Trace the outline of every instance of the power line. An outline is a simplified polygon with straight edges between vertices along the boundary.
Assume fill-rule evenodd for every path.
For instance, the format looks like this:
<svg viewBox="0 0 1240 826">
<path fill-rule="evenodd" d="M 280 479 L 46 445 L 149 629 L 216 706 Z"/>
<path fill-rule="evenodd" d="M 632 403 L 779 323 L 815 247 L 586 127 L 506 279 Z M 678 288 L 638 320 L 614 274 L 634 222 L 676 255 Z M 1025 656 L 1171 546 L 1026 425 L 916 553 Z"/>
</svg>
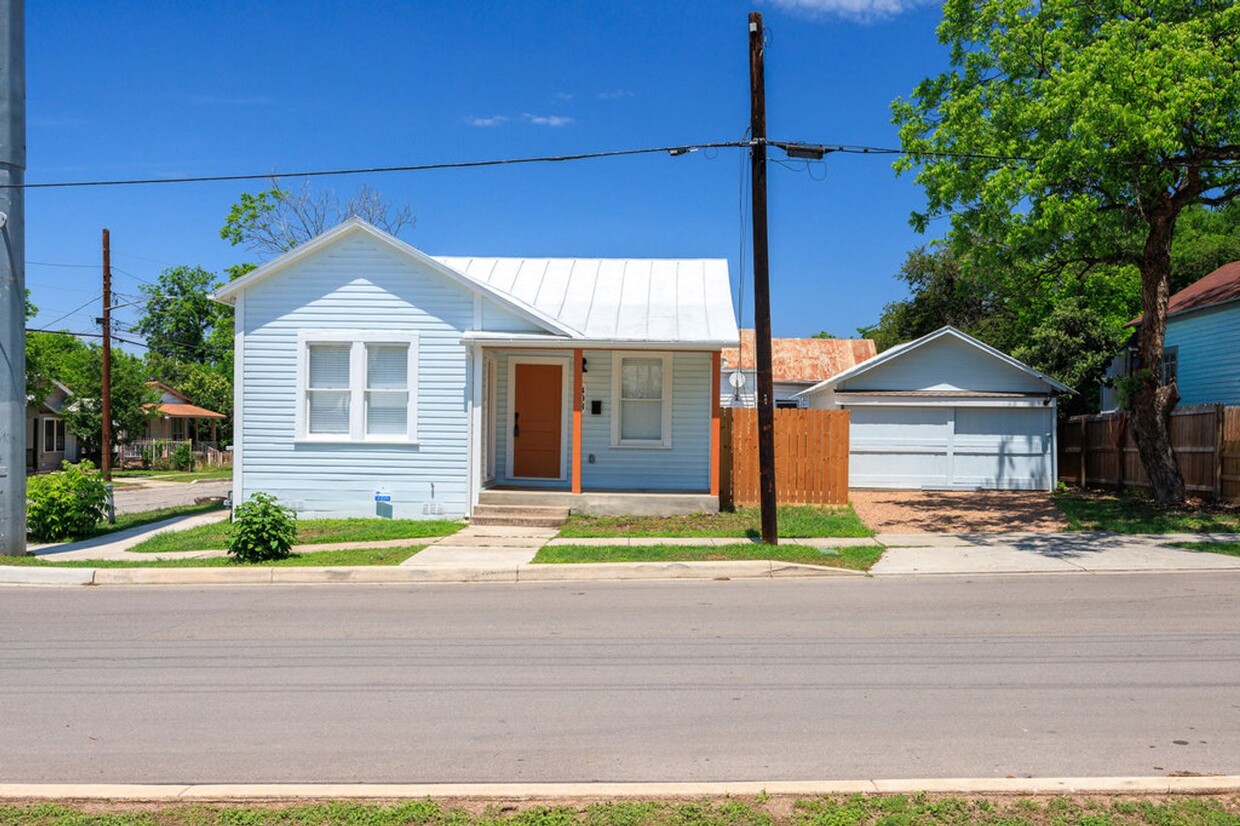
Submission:
<svg viewBox="0 0 1240 826">
<path fill-rule="evenodd" d="M 74 309 L 64 314 L 52 321 L 47 323 L 49 327 L 85 309 L 90 305 L 102 298 L 101 294 L 91 299 Z"/>
<path fill-rule="evenodd" d="M 98 264 L 69 263 L 36 261 L 28 260 L 24 263 L 28 266 L 41 266 L 65 268 L 95 268 L 99 266 Z"/>
<path fill-rule="evenodd" d="M 699 150 L 743 146 L 748 145 L 733 141 L 727 141 L 632 149 L 471 161 L 305 171 L 278 173 L 274 172 L 167 178 L 150 178 L 40 182 L 9 185 L 0 188 L 41 189 L 195 183 L 264 180 L 275 177 L 288 178 L 301 178 L 476 168 L 510 165 L 562 162 L 653 154 L 665 154 L 680 155 Z"/>
</svg>

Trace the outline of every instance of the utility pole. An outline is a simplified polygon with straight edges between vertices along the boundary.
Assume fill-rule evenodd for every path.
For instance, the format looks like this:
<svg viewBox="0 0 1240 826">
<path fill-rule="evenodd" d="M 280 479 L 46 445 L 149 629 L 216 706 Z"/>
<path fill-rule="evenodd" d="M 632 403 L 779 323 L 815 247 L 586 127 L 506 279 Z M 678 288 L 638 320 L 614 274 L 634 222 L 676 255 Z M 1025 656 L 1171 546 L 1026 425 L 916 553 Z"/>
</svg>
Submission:
<svg viewBox="0 0 1240 826">
<path fill-rule="evenodd" d="M 103 228 L 102 234 L 102 359 L 101 440 L 102 444 L 101 457 L 101 469 L 102 477 L 105 482 L 111 482 L 112 421 L 111 412 L 111 325 L 110 320 L 111 308 L 110 234 L 108 228 Z"/>
<path fill-rule="evenodd" d="M 751 12 L 749 16 L 749 46 L 750 68 L 753 257 L 754 305 L 760 500 L 762 541 L 769 544 L 778 544 L 777 510 L 775 476 L 774 411 L 769 281 L 767 209 L 767 154 L 764 67 L 764 33 L 761 13 Z"/>
<path fill-rule="evenodd" d="M 0 555 L 24 555 L 26 551 L 26 492 L 25 479 L 27 439 L 25 369 L 24 178 L 26 154 L 24 0 L 0 0 Z"/>
</svg>

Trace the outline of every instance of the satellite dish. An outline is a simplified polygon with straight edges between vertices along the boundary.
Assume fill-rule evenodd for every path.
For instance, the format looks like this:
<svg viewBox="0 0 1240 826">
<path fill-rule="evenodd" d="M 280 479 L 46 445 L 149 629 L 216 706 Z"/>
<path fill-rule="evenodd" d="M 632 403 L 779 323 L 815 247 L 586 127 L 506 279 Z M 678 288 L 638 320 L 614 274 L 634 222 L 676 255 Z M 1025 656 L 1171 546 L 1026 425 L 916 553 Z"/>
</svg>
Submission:
<svg viewBox="0 0 1240 826">
<path fill-rule="evenodd" d="M 728 378 L 729 385 L 735 389 L 740 389 L 745 385 L 746 381 L 745 375 L 739 370 L 731 373 Z"/>
</svg>

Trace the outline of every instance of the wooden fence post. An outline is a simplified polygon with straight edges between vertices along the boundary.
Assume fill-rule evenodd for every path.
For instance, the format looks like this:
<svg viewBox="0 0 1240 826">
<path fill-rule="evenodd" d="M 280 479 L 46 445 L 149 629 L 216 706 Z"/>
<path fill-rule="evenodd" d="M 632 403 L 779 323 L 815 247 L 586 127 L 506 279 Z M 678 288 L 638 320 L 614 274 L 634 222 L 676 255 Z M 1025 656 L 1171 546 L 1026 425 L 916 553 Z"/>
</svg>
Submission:
<svg viewBox="0 0 1240 826">
<path fill-rule="evenodd" d="M 1078 472 L 1079 480 L 1078 485 L 1081 490 L 1085 489 L 1087 484 L 1087 475 L 1086 471 L 1087 459 L 1087 450 L 1088 416 L 1082 415 L 1079 419 L 1079 440 L 1079 465 Z"/>
<path fill-rule="evenodd" d="M 1213 462 L 1213 486 L 1214 502 L 1223 501 L 1224 487 L 1223 473 L 1224 469 L 1225 433 L 1225 409 L 1222 404 L 1214 405 L 1215 427 Z"/>
<path fill-rule="evenodd" d="M 1117 452 L 1116 491 L 1122 494 L 1124 487 L 1126 456 L 1127 426 L 1126 414 L 1120 413 L 1117 420 Z"/>
</svg>

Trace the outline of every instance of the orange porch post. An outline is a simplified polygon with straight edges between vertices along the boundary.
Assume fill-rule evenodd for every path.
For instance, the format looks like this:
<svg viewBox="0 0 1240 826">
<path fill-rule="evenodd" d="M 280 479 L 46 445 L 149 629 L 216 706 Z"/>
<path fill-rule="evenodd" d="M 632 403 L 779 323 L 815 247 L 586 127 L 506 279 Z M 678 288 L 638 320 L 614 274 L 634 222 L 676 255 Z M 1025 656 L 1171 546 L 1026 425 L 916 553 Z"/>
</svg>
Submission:
<svg viewBox="0 0 1240 826">
<path fill-rule="evenodd" d="M 573 355 L 572 433 L 571 484 L 571 493 L 578 494 L 582 492 L 582 428 L 583 386 L 583 349 L 574 349 Z"/>
<path fill-rule="evenodd" d="M 720 451 L 721 447 L 720 393 L 721 387 L 721 352 L 715 350 L 712 354 L 711 407 L 711 432 L 710 479 L 710 494 L 717 497 L 720 493 L 721 481 L 720 477 L 721 471 Z"/>
</svg>

